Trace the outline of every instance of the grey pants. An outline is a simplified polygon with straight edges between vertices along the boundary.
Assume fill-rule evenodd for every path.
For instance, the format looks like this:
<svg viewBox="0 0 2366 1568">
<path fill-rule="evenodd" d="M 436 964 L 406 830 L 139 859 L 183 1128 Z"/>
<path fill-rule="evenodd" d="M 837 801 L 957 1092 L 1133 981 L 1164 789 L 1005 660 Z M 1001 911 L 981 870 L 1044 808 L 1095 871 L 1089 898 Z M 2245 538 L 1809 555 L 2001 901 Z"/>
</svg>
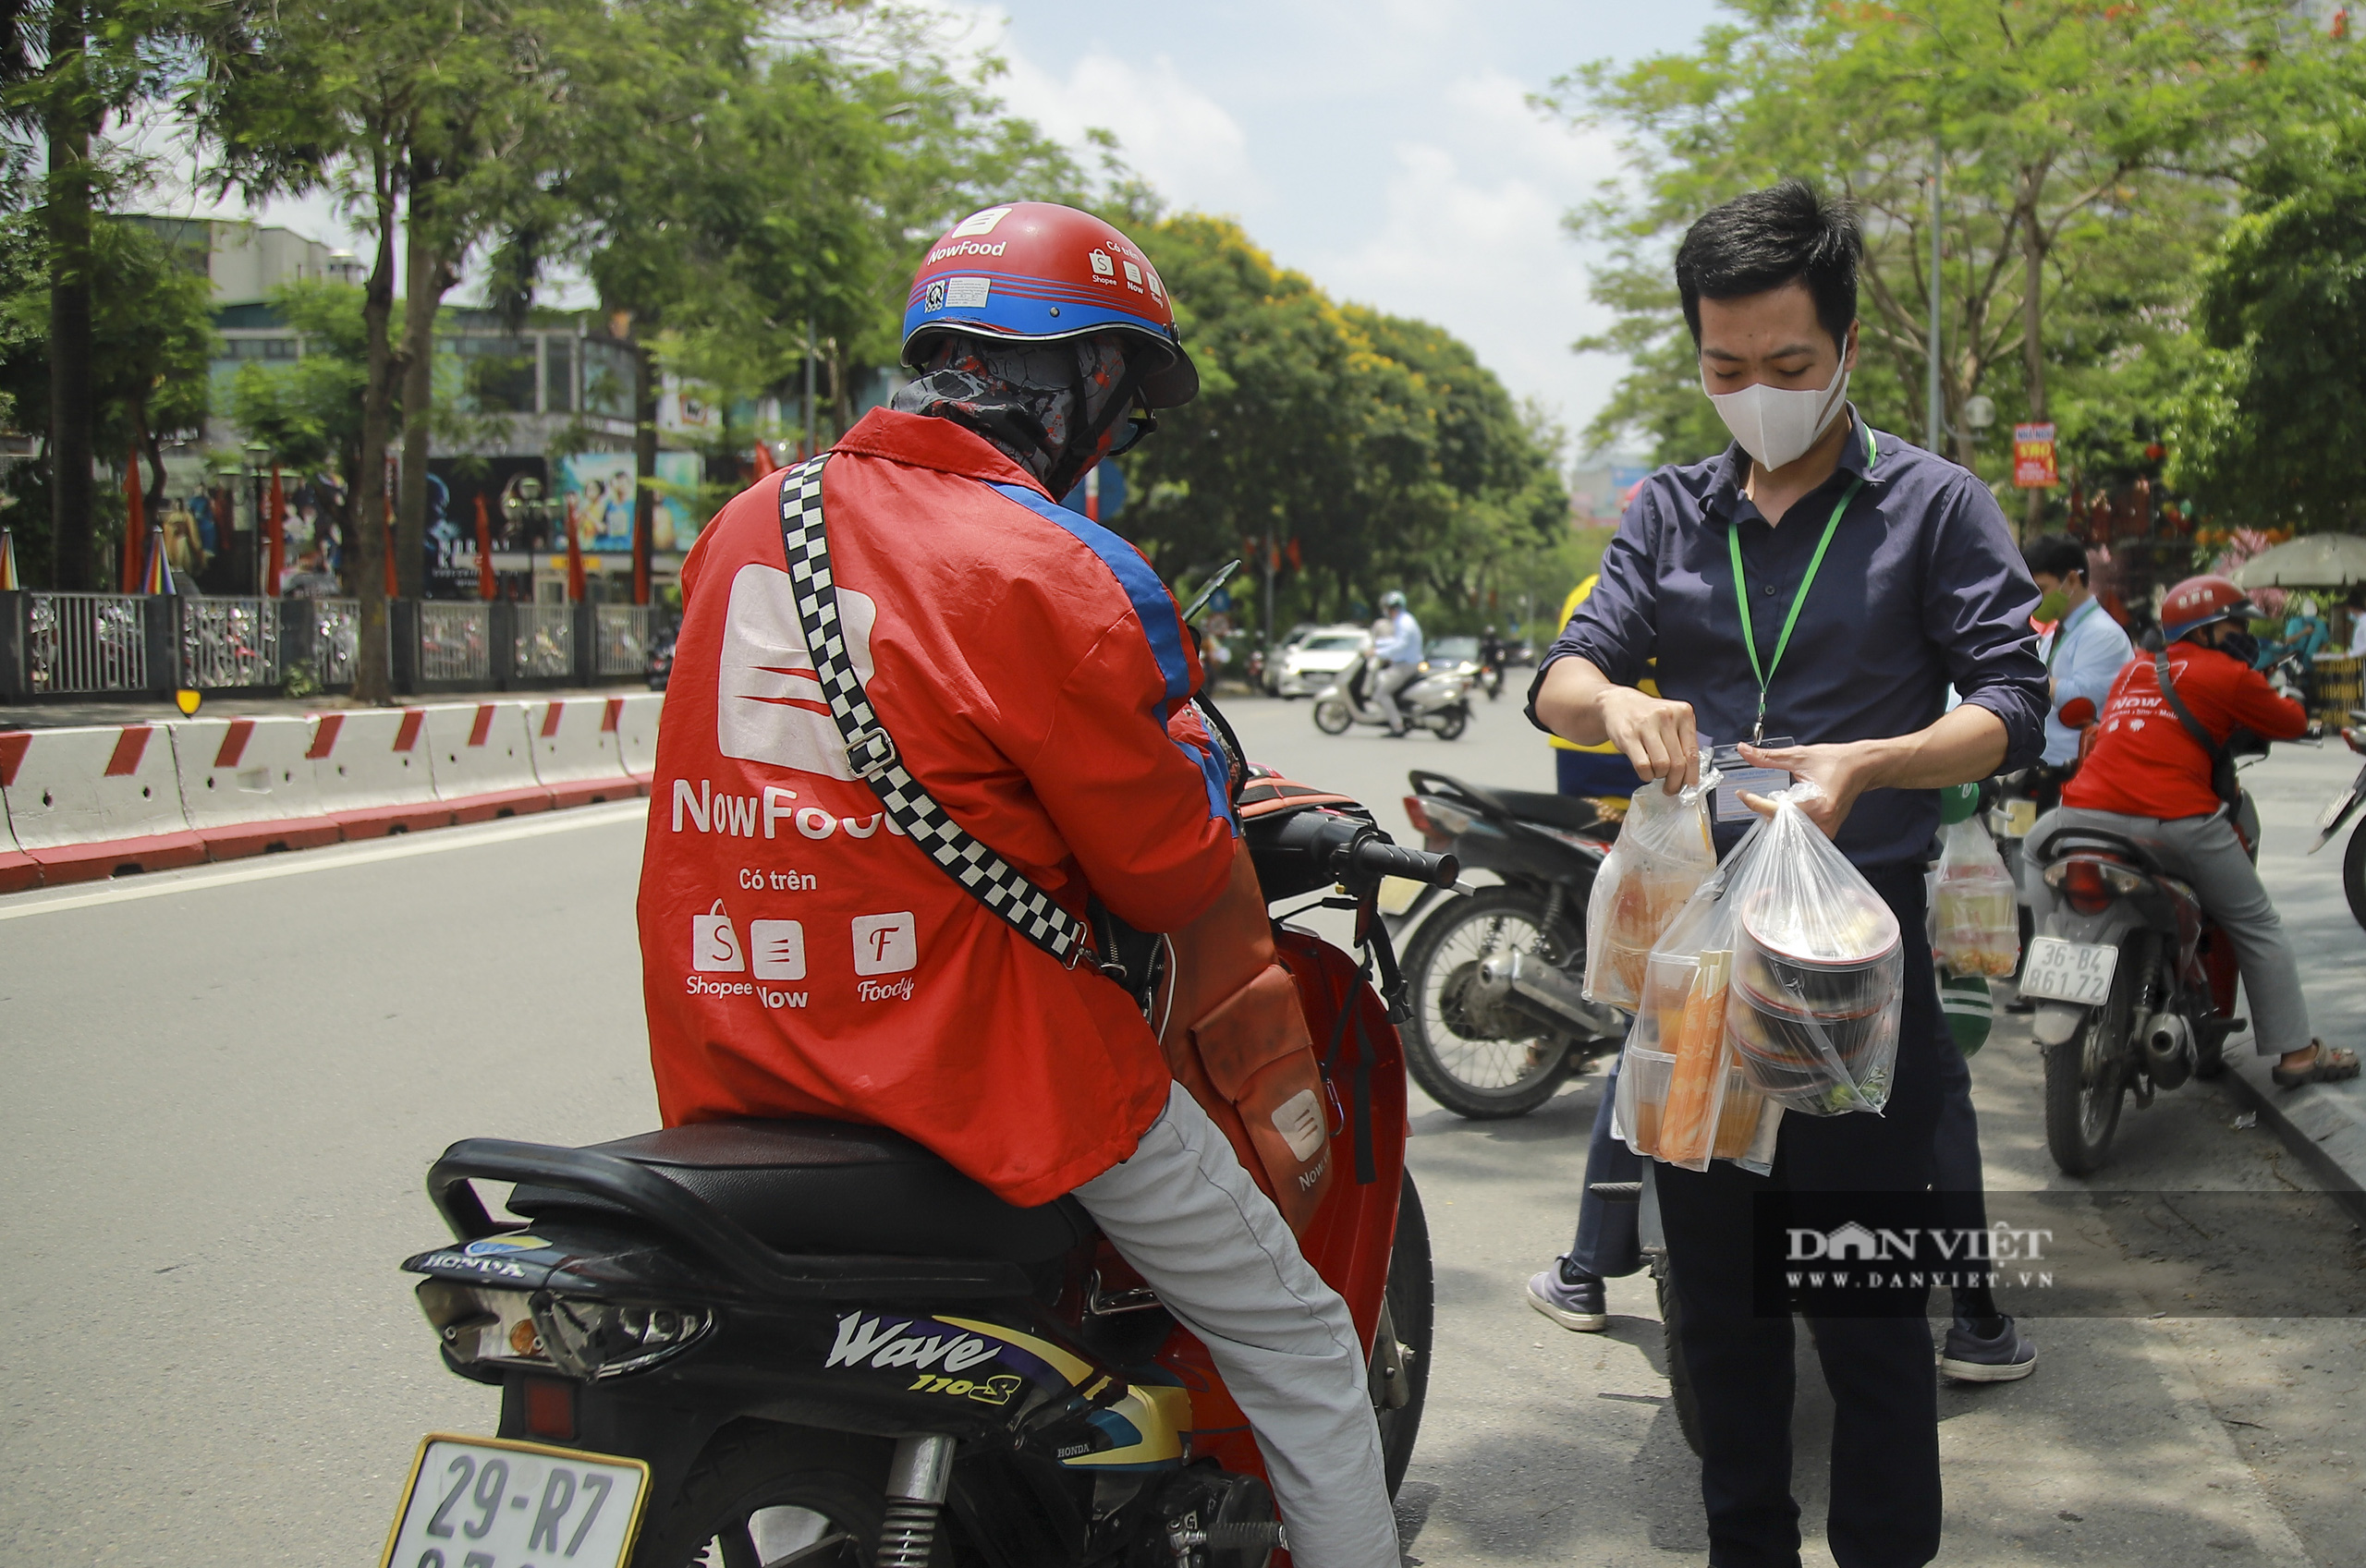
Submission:
<svg viewBox="0 0 2366 1568">
<path fill-rule="evenodd" d="M 2025 843 L 2034 845 L 2056 826 L 2093 828 L 2129 838 L 2147 850 L 2166 871 L 2189 882 L 2234 946 L 2250 1008 L 2257 1051 L 2265 1056 L 2307 1050 L 2313 1036 L 2296 962 L 2275 907 L 2231 824 L 2221 814 L 2165 820 L 2066 807 L 2040 818 Z M 2025 861 L 2025 893 L 2040 922 L 2060 907 L 2060 897 L 2042 881 L 2037 865 Z"/>
<path fill-rule="evenodd" d="M 1252 1183 L 1225 1135 L 1179 1085 L 1130 1158 L 1076 1189 L 1075 1196 L 1176 1319 L 1201 1339 L 1252 1428 L 1287 1530 L 1292 1559 L 1302 1568 L 1398 1568 L 1399 1549 L 1360 1342 L 1345 1302 L 1309 1265 L 1277 1209 Z"/>
<path fill-rule="evenodd" d="M 1404 719 L 1396 699 L 1398 692 L 1420 675 L 1420 664 L 1413 662 L 1392 662 L 1383 667 L 1372 687 L 1374 701 L 1392 729 L 1404 728 Z"/>
</svg>

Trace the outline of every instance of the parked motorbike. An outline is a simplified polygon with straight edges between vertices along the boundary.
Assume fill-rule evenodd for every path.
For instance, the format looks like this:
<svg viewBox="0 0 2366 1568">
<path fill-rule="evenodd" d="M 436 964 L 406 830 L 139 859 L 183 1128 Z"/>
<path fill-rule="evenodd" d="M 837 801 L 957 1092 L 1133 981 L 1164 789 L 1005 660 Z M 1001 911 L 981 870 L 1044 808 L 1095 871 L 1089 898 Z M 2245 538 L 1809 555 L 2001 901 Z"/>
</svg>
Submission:
<svg viewBox="0 0 2366 1568">
<path fill-rule="evenodd" d="M 1409 1015 L 1404 1039 L 1408 1068 L 1438 1103 L 1467 1118 L 1486 1119 L 1524 1115 L 1593 1057 L 1616 1050 L 1626 1032 L 1623 1015 L 1583 998 L 1585 912 L 1595 875 L 1616 831 L 1582 797 L 1479 787 L 1425 770 L 1412 770 L 1404 809 L 1431 851 L 1451 852 L 1463 867 L 1492 870 L 1503 879 L 1421 918 L 1441 895 L 1426 889 L 1396 918 L 1401 930 L 1419 920 L 1406 952 L 1405 969 Z"/>
<path fill-rule="evenodd" d="M 2127 1095 L 2147 1109 L 2156 1093 L 2224 1072 L 2222 1042 L 2247 1024 L 2233 1014 L 2239 971 L 2234 948 L 2185 882 L 2165 872 L 2142 846 L 2121 834 L 2058 824 L 2027 844 L 2025 851 L 2063 906 L 2042 920 L 2023 957 L 2018 992 L 2037 1003 L 2031 1029 L 2043 1055 L 2048 1150 L 2066 1175 L 2088 1175 L 2106 1163 Z M 2235 823 L 2254 861 L 2261 828 L 2255 805 L 2244 791 Z M 2238 730 L 2228 746 L 2239 758 L 2264 756 L 2267 744 Z M 2092 720 L 2084 699 L 2066 707 L 2065 721 L 2076 725 Z"/>
<path fill-rule="evenodd" d="M 2366 767 L 2355 780 L 2328 802 L 2317 820 L 2317 836 L 2309 852 L 2312 856 L 2356 817 L 2360 804 L 2366 804 Z M 2366 928 L 2366 820 L 2351 834 L 2343 857 L 2341 883 L 2354 919 Z M 2360 732 L 2366 724 L 2366 708 L 2348 711 L 2352 725 L 2342 728 L 2341 735 L 2353 752 L 2366 755 L 2366 736 Z"/>
<path fill-rule="evenodd" d="M 1468 672 L 1443 669 L 1425 662 L 1420 675 L 1396 692 L 1396 702 L 1408 730 L 1428 729 L 1448 742 L 1460 737 L 1471 717 L 1469 694 L 1472 677 Z M 1381 666 L 1367 653 L 1345 667 L 1335 681 L 1318 693 L 1313 709 L 1314 723 L 1326 735 L 1338 735 L 1359 723 L 1385 727 L 1388 720 L 1374 698 L 1372 687 Z"/>
<path fill-rule="evenodd" d="M 1027 1209 L 1006 1204 L 917 1145 L 879 1128 L 805 1120 L 710 1122 L 579 1149 L 484 1138 L 455 1143 L 429 1172 L 428 1191 L 457 1239 L 406 1261 L 449 1371 L 502 1391 L 497 1438 L 435 1435 L 424 1440 L 387 1550 L 393 1568 L 687 1568 L 690 1563 L 773 1568 L 1260 1568 L 1287 1543 L 1244 1417 L 1198 1341 L 1173 1319 L 1070 1198 Z M 1301 930 L 1277 929 L 1276 950 L 1296 980 L 1323 1060 L 1338 1173 L 1301 1239 L 1308 1258 L 1346 1297 L 1368 1353 L 1390 1489 L 1406 1473 L 1424 1404 L 1432 1330 L 1432 1264 L 1423 1209 L 1402 1159 L 1407 1129 L 1399 1041 L 1364 966 Z M 1269 900 L 1344 889 L 1384 992 L 1401 985 L 1374 894 L 1385 875 L 1452 884 L 1452 858 L 1396 846 L 1353 802 L 1264 779 L 1262 811 L 1243 830 Z M 527 1224 L 496 1222 L 471 1183 L 516 1183 L 506 1205 Z"/>
</svg>

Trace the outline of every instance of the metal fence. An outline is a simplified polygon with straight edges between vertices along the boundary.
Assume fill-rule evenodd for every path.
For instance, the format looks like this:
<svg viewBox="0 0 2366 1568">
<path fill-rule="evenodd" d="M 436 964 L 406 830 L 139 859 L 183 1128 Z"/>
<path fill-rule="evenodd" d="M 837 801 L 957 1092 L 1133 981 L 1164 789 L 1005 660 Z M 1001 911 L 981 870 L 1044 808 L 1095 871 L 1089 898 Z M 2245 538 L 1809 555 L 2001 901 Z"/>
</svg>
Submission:
<svg viewBox="0 0 2366 1568">
<path fill-rule="evenodd" d="M 602 677 L 640 675 L 647 672 L 651 647 L 652 607 L 647 606 L 602 604 L 595 607 L 595 675 Z"/>
<path fill-rule="evenodd" d="M 523 678 L 567 678 L 574 675 L 574 608 L 567 604 L 519 604 L 516 606 L 515 670 Z"/>
<path fill-rule="evenodd" d="M 352 686 L 355 677 L 360 616 L 359 600 L 347 598 L 325 598 L 299 603 L 310 603 L 314 618 L 312 642 L 315 681 L 323 687 Z"/>
<path fill-rule="evenodd" d="M 28 683 L 34 693 L 144 691 L 149 687 L 142 597 L 107 594 L 58 592 L 30 594 L 27 606 L 26 651 Z"/>
<path fill-rule="evenodd" d="M 490 606 L 482 602 L 426 602 L 420 604 L 421 679 L 433 682 L 472 682 L 483 687 L 491 682 Z"/>
<path fill-rule="evenodd" d="M 281 682 L 282 663 L 278 604 L 267 599 L 183 597 L 179 602 L 181 685 L 202 688 L 250 687 L 275 688 Z"/>
</svg>

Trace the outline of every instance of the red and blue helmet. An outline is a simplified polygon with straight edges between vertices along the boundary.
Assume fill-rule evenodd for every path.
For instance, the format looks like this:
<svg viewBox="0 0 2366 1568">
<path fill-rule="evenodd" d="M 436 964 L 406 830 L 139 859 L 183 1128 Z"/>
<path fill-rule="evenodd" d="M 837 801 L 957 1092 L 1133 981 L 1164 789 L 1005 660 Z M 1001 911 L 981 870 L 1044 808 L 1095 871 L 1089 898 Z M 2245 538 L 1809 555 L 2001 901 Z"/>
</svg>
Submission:
<svg viewBox="0 0 2366 1568">
<path fill-rule="evenodd" d="M 926 361 L 932 338 L 947 331 L 1023 341 L 1053 341 L 1114 331 L 1145 341 L 1160 353 L 1144 370 L 1140 387 L 1143 402 L 1152 408 L 1179 406 L 1197 395 L 1197 370 L 1185 351 L 1163 281 L 1144 253 L 1117 229 L 1090 213 L 1057 204 L 1024 201 L 989 207 L 964 219 L 930 247 L 913 282 L 904 319 L 903 363 L 917 369 Z"/>
</svg>

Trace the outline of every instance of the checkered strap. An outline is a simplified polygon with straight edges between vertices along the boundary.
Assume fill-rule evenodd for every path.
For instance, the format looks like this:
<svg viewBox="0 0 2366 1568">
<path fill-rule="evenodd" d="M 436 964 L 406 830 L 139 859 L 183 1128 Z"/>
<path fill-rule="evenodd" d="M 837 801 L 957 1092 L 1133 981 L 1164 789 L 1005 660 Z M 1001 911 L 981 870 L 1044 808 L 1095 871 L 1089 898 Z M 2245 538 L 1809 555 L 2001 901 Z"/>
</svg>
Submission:
<svg viewBox="0 0 2366 1568">
<path fill-rule="evenodd" d="M 781 526 L 799 619 L 821 685 L 846 743 L 849 763 L 877 794 L 892 821 L 959 884 L 1022 935 L 1070 968 L 1091 951 L 1087 927 L 987 845 L 957 823 L 910 773 L 872 707 L 847 652 L 826 540 L 822 494 L 826 452 L 786 471 L 780 486 Z"/>
</svg>

